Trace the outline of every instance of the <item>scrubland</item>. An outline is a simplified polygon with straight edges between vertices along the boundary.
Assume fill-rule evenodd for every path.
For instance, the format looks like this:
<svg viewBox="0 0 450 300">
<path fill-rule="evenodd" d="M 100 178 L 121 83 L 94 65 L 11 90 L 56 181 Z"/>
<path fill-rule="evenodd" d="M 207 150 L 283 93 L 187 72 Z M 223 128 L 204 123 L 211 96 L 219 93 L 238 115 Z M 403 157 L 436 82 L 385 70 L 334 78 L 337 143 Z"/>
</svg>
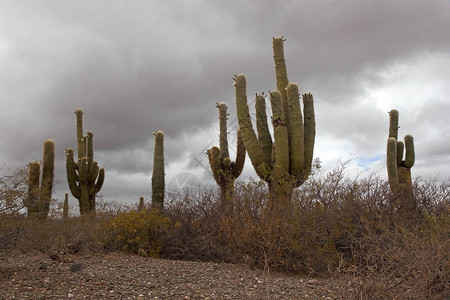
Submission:
<svg viewBox="0 0 450 300">
<path fill-rule="evenodd" d="M 24 214 L 22 201 L 27 192 L 26 171 L 20 170 L 12 175 L 1 178 L 0 247 L 3 251 L 39 252 L 56 261 L 64 261 L 65 257 L 90 253 L 96 254 L 123 251 L 142 256 L 174 260 L 238 264 L 262 271 L 268 276 L 276 271 L 303 278 L 336 279 L 345 281 L 347 285 L 339 285 L 334 292 L 346 299 L 444 299 L 450 295 L 450 182 L 437 182 L 431 179 L 416 178 L 412 186 L 417 206 L 416 211 L 405 211 L 393 195 L 387 182 L 376 175 L 351 178 L 345 173 L 345 163 L 325 174 L 316 174 L 295 191 L 290 203 L 275 203 L 269 199 L 265 182 L 236 182 L 233 198 L 223 199 L 216 187 L 204 187 L 167 192 L 163 212 L 152 210 L 149 202 L 140 210 L 134 205 L 98 202 L 95 215 L 71 216 L 63 219 L 59 202 L 55 200 L 47 220 L 33 220 Z"/>
</svg>

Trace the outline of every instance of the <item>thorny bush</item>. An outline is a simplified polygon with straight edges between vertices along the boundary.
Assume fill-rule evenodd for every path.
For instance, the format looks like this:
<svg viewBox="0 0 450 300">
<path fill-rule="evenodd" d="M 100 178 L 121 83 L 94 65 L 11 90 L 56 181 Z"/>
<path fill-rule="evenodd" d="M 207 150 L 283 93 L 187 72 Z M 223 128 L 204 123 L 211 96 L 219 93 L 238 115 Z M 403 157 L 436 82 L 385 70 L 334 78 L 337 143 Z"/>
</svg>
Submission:
<svg viewBox="0 0 450 300">
<path fill-rule="evenodd" d="M 216 188 L 187 189 L 167 194 L 163 215 L 154 211 L 99 202 L 96 216 L 73 217 L 63 221 L 55 211 L 44 221 L 29 220 L 25 215 L 20 201 L 24 195 L 19 174 L 1 179 L 0 247 L 15 247 L 26 251 L 33 249 L 46 253 L 51 257 L 62 258 L 66 252 L 126 250 L 137 253 L 142 248 L 147 255 L 176 259 L 246 263 L 251 266 L 306 275 L 349 277 L 349 283 L 345 290 L 335 291 L 351 299 L 439 299 L 449 294 L 450 270 L 450 183 L 416 178 L 413 187 L 418 210 L 409 214 L 401 210 L 386 181 L 374 174 L 352 178 L 346 174 L 346 163 L 325 174 L 317 173 L 295 191 L 290 203 L 274 203 L 269 200 L 267 187 L 264 182 L 236 182 L 233 198 L 227 199 L 233 207 L 225 212 L 221 210 L 220 195 Z"/>
</svg>

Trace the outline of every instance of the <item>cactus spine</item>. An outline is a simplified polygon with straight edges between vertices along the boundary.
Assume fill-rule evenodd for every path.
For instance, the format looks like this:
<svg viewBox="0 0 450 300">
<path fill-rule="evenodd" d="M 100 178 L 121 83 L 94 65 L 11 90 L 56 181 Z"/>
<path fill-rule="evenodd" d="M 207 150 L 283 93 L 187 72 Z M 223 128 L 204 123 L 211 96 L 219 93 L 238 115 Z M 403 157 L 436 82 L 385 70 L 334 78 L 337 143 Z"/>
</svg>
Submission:
<svg viewBox="0 0 450 300">
<path fill-rule="evenodd" d="M 68 182 L 70 190 L 73 196 L 78 199 L 81 215 L 87 214 L 92 212 L 95 213 L 95 199 L 96 195 L 100 190 L 103 184 L 105 173 L 104 169 L 99 167 L 97 162 L 94 161 L 93 138 L 93 133 L 89 130 L 85 136 L 83 134 L 82 119 L 83 111 L 80 109 L 76 109 L 74 113 L 76 116 L 78 159 L 77 163 L 74 160 L 73 148 L 66 149 L 66 166 Z"/>
<path fill-rule="evenodd" d="M 386 156 L 388 179 L 393 194 L 400 200 L 400 204 L 403 209 L 411 211 L 415 209 L 416 205 L 412 189 L 411 167 L 413 167 L 415 160 L 414 143 L 412 135 L 406 135 L 404 139 L 405 142 L 399 141 L 398 142 L 399 112 L 394 109 L 389 112 L 389 137 L 387 143 L 387 151 Z M 403 154 L 405 151 L 405 160 L 403 160 Z"/>
<path fill-rule="evenodd" d="M 152 185 L 152 207 L 159 210 L 163 210 L 165 183 L 164 179 L 165 175 L 164 170 L 164 133 L 161 131 L 157 131 L 153 133 L 154 135 L 154 160 L 153 164 Z"/>
<path fill-rule="evenodd" d="M 44 142 L 43 157 L 43 168 L 41 184 L 39 188 L 40 170 L 40 163 L 36 161 L 29 164 L 28 197 L 24 200 L 24 204 L 27 208 L 28 214 L 30 216 L 37 216 L 38 218 L 45 219 L 49 212 L 49 208 L 51 200 L 51 196 L 53 187 L 54 165 L 54 140 L 48 139 Z"/>
<path fill-rule="evenodd" d="M 220 186 L 222 203 L 223 205 L 225 201 L 229 200 L 233 192 L 235 179 L 241 174 L 245 160 L 245 147 L 239 128 L 237 132 L 237 148 L 236 161 L 232 162 L 230 158 L 228 146 L 228 139 L 227 124 L 228 114 L 227 112 L 228 106 L 223 102 L 216 104 L 219 111 L 220 147 L 215 146 L 208 150 L 207 153 L 211 169 L 216 182 Z"/>
<path fill-rule="evenodd" d="M 293 189 L 301 185 L 310 175 L 315 138 L 315 118 L 312 94 L 303 94 L 303 100 L 304 110 L 302 115 L 298 88 L 298 84 L 288 82 L 283 46 L 284 41 L 283 37 L 273 38 L 273 48 L 277 86 L 277 90 L 270 91 L 270 99 L 272 110 L 272 123 L 274 131 L 273 141 L 269 133 L 264 94 L 256 95 L 255 105 L 256 109 L 256 119 L 257 135 L 253 129 L 247 102 L 246 87 L 246 79 L 244 75 L 236 75 L 234 85 L 236 89 L 236 102 L 239 125 L 244 143 L 255 170 L 259 177 L 268 182 L 271 200 L 290 199 Z"/>
</svg>

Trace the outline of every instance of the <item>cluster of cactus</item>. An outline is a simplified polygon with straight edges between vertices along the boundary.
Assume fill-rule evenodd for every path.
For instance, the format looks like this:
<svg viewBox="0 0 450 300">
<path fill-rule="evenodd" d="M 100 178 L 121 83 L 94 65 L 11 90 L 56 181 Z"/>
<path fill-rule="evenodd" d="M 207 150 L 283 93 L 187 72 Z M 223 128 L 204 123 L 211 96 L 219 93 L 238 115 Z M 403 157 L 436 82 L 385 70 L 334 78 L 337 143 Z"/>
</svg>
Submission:
<svg viewBox="0 0 450 300">
<path fill-rule="evenodd" d="M 412 189 L 411 167 L 413 167 L 415 160 L 414 143 L 412 135 L 405 135 L 404 142 L 398 141 L 399 115 L 397 110 L 394 109 L 389 112 L 389 137 L 387 143 L 387 151 L 386 156 L 388 179 L 392 192 L 400 201 L 401 208 L 405 210 L 411 211 L 415 209 L 416 205 Z M 405 160 L 403 160 L 404 153 L 405 151 Z"/>
<path fill-rule="evenodd" d="M 269 133 L 264 94 L 256 95 L 255 105 L 256 109 L 256 119 L 257 135 L 253 129 L 247 102 L 246 85 L 246 79 L 244 75 L 235 75 L 236 103 L 239 126 L 244 143 L 253 166 L 258 176 L 269 183 L 269 195 L 272 200 L 290 199 L 293 189 L 301 185 L 308 177 L 311 171 L 315 138 L 315 118 L 312 94 L 303 94 L 304 111 L 302 116 L 300 104 L 298 85 L 288 81 L 283 47 L 284 37 L 273 38 L 273 48 L 276 74 L 277 90 L 270 91 L 270 99 L 272 110 L 272 122 L 274 134 L 274 141 Z"/>
<path fill-rule="evenodd" d="M 29 163 L 28 195 L 24 200 L 24 204 L 27 208 L 28 216 L 44 219 L 48 216 L 53 186 L 54 168 L 54 152 L 55 146 L 53 140 L 49 139 L 44 142 L 43 157 L 43 167 L 41 183 L 39 186 L 40 176 L 40 163 L 36 161 Z"/>
<path fill-rule="evenodd" d="M 256 94 L 255 104 L 256 114 L 256 133 L 253 127 L 247 102 L 246 79 L 244 75 L 235 75 L 236 106 L 239 128 L 237 132 L 237 153 L 235 162 L 231 161 L 228 146 L 227 119 L 228 121 L 227 105 L 223 102 L 216 104 L 219 111 L 220 147 L 215 146 L 207 151 L 210 165 L 214 179 L 220 188 L 222 201 L 226 201 L 232 196 L 235 180 L 242 172 L 247 152 L 258 176 L 269 184 L 269 198 L 274 201 L 289 200 L 293 190 L 303 184 L 311 172 L 315 139 L 315 120 L 313 96 L 309 93 L 303 94 L 303 114 L 300 104 L 300 97 L 298 85 L 288 81 L 283 45 L 285 41 L 283 37 L 273 38 L 273 49 L 277 89 L 269 92 L 272 113 L 273 139 L 269 129 L 266 110 L 266 95 Z M 90 130 L 83 136 L 82 116 L 84 112 L 80 109 L 75 110 L 76 120 L 78 160 L 74 161 L 74 152 L 72 148 L 66 149 L 66 164 L 68 184 L 72 195 L 78 199 L 81 216 L 95 211 L 95 198 L 103 184 L 105 173 L 94 159 L 93 134 Z M 414 210 L 416 205 L 412 190 L 411 170 L 415 159 L 413 137 L 409 135 L 405 136 L 404 143 L 398 140 L 398 127 L 399 114 L 397 110 L 391 110 L 389 114 L 389 137 L 387 143 L 387 164 L 388 180 L 393 194 L 401 200 L 401 206 L 409 210 Z M 29 216 L 47 217 L 52 193 L 54 162 L 54 141 L 49 139 L 44 144 L 43 174 L 40 187 L 40 162 L 30 162 L 28 196 L 24 201 Z M 155 138 L 152 183 L 152 208 L 163 210 L 165 188 L 164 157 L 164 132 L 158 131 L 153 133 Z M 63 219 L 68 218 L 68 195 L 66 192 L 63 210 Z M 138 210 L 144 210 L 144 200 L 141 195 Z"/>
<path fill-rule="evenodd" d="M 99 167 L 97 162 L 94 161 L 93 138 L 93 133 L 89 130 L 85 136 L 83 133 L 82 116 L 83 112 L 80 108 L 75 111 L 77 126 L 78 162 L 74 161 L 74 151 L 70 148 L 66 149 L 66 161 L 67 177 L 71 193 L 79 202 L 80 214 L 82 215 L 95 212 L 95 199 L 96 195 L 100 190 L 103 184 L 105 174 L 104 169 Z M 152 207 L 161 210 L 163 207 L 165 184 L 164 179 L 165 175 L 164 170 L 164 134 L 161 130 L 153 133 L 155 137 L 154 160 L 154 165 L 152 179 Z M 67 207 L 62 211 L 65 219 L 67 216 Z M 143 209 L 143 197 L 140 198 L 140 209 Z M 67 193 L 64 208 L 67 204 Z"/>
<path fill-rule="evenodd" d="M 246 152 L 245 147 L 240 130 L 237 130 L 237 150 L 236 159 L 233 163 L 230 158 L 228 146 L 228 137 L 227 126 L 228 112 L 227 114 L 228 106 L 223 102 L 217 104 L 217 108 L 219 109 L 219 122 L 220 138 L 219 143 L 220 147 L 215 146 L 208 150 L 207 153 L 210 165 L 215 181 L 220 186 L 222 204 L 230 200 L 234 189 L 234 181 L 241 173 L 244 166 Z"/>
<path fill-rule="evenodd" d="M 163 209 L 165 186 L 164 156 L 164 132 L 159 130 L 153 133 L 154 135 L 154 158 L 152 180 L 152 208 L 159 210 Z"/>
<path fill-rule="evenodd" d="M 66 149 L 66 163 L 67 177 L 70 190 L 73 196 L 79 200 L 80 215 L 91 213 L 95 213 L 95 199 L 96 195 L 100 190 L 103 184 L 105 174 L 104 169 L 99 167 L 97 162 L 94 161 L 93 138 L 93 133 L 88 130 L 86 135 L 83 135 L 82 117 L 83 113 L 82 109 L 77 109 L 74 113 L 76 116 L 78 161 L 74 162 L 74 152 L 72 148 Z"/>
</svg>

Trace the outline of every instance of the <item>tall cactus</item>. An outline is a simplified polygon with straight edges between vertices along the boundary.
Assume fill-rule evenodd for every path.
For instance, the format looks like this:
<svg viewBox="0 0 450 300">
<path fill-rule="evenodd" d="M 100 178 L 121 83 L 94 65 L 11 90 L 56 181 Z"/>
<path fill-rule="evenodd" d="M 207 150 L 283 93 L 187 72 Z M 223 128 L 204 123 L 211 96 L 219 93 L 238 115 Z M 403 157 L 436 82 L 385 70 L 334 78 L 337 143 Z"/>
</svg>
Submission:
<svg viewBox="0 0 450 300">
<path fill-rule="evenodd" d="M 154 140 L 155 141 L 154 148 L 154 158 L 152 180 L 152 207 L 155 209 L 162 210 L 164 201 L 165 182 L 164 159 L 164 132 L 159 130 L 153 133 L 155 137 Z"/>
<path fill-rule="evenodd" d="M 243 74 L 235 76 L 236 100 L 238 119 L 242 137 L 248 153 L 256 172 L 260 178 L 268 182 L 270 198 L 274 200 L 290 199 L 293 189 L 301 185 L 308 177 L 311 171 L 315 138 L 315 121 L 313 97 L 310 93 L 303 95 L 304 110 L 302 115 L 300 104 L 298 84 L 288 82 L 283 46 L 284 37 L 273 38 L 273 47 L 277 86 L 277 90 L 270 91 L 270 99 L 272 110 L 272 121 L 274 136 L 274 141 L 269 133 L 264 94 L 256 95 L 255 105 L 256 109 L 256 119 L 257 135 L 253 129 L 247 102 L 246 87 L 246 78 Z"/>
<path fill-rule="evenodd" d="M 70 190 L 73 196 L 79 200 L 80 215 L 88 214 L 92 212 L 95 213 L 95 199 L 96 195 L 100 190 L 103 184 L 105 173 L 104 169 L 99 167 L 97 162 L 94 161 L 93 138 L 93 133 L 88 130 L 86 135 L 83 135 L 82 119 L 83 111 L 80 109 L 76 109 L 74 113 L 76 115 L 77 135 L 78 159 L 77 163 L 74 160 L 74 153 L 72 148 L 66 149 L 66 166 L 68 182 Z"/>
<path fill-rule="evenodd" d="M 63 212 L 62 216 L 63 220 L 64 220 L 68 219 L 69 215 L 69 210 L 68 197 L 68 193 L 65 193 L 65 196 L 63 204 Z"/>
<path fill-rule="evenodd" d="M 229 199 L 233 192 L 235 179 L 241 174 L 245 160 L 245 146 L 239 128 L 237 132 L 237 148 L 236 161 L 232 162 L 230 158 L 228 146 L 228 137 L 227 126 L 228 112 L 227 114 L 228 106 L 223 102 L 216 104 L 219 111 L 220 147 L 215 146 L 208 150 L 207 152 L 211 169 L 216 182 L 219 186 L 221 190 L 222 205 Z"/>
<path fill-rule="evenodd" d="M 413 167 L 415 160 L 414 143 L 412 135 L 406 135 L 404 139 L 405 142 L 399 141 L 398 142 L 399 112 L 394 109 L 389 112 L 389 137 L 387 143 L 387 155 L 386 155 L 388 179 L 391 189 L 395 196 L 400 200 L 400 204 L 403 209 L 411 211 L 416 208 L 416 203 L 413 195 L 412 188 L 411 168 Z M 405 151 L 405 160 L 403 160 L 403 154 Z"/>
<path fill-rule="evenodd" d="M 49 208 L 51 200 L 51 196 L 53 187 L 54 167 L 54 140 L 48 139 L 44 142 L 43 157 L 43 168 L 41 184 L 39 188 L 40 172 L 40 163 L 37 161 L 29 163 L 28 195 L 23 204 L 27 207 L 28 216 L 37 216 L 38 218 L 45 219 L 49 212 Z"/>
</svg>

